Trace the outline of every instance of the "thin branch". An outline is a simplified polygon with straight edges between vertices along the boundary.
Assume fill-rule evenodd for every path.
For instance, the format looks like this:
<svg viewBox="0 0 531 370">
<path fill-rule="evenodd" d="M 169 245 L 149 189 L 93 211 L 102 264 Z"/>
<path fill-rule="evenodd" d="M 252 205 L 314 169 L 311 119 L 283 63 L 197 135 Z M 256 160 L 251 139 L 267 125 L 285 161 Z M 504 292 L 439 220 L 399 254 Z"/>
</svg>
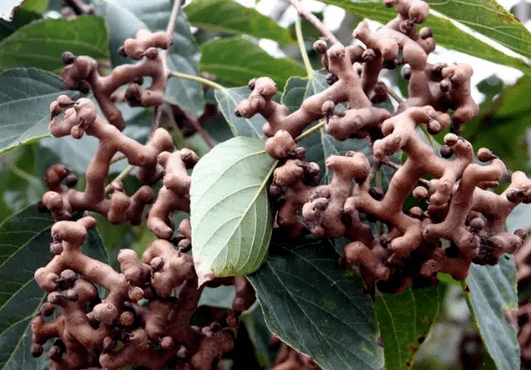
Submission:
<svg viewBox="0 0 531 370">
<path fill-rule="evenodd" d="M 120 181 L 127 177 L 135 167 L 136 166 L 128 165 L 117 177 L 112 180 L 110 184 L 105 187 L 105 193 L 107 194 L 111 193 L 113 189 L 112 184 L 113 181 L 120 180 Z"/>
<path fill-rule="evenodd" d="M 181 8 L 185 0 L 174 0 L 173 6 L 170 15 L 167 26 L 166 31 L 172 43 L 173 43 L 174 31 Z M 154 110 L 154 116 L 151 128 L 151 131 L 150 138 L 159 126 L 161 115 L 162 110 L 160 106 L 156 106 Z M 164 49 L 160 51 L 163 65 L 163 69 L 168 77 L 169 79 L 169 73 L 167 65 L 167 61 L 169 53 L 171 46 L 166 50 Z"/>
<path fill-rule="evenodd" d="M 185 1 L 183 0 L 174 0 L 174 2 L 168 23 L 166 31 L 168 34 L 171 40 L 173 41 L 174 31 L 181 8 Z"/>
<path fill-rule="evenodd" d="M 195 118 L 189 114 L 184 110 L 181 110 L 185 118 L 201 136 L 202 137 L 204 142 L 211 148 L 215 147 L 216 143 L 214 141 L 209 135 L 207 131 L 203 128 L 198 119 Z"/>
<path fill-rule="evenodd" d="M 162 115 L 162 105 L 158 105 L 154 107 L 153 115 L 153 119 L 150 131 L 150 138 L 153 137 L 154 132 L 156 131 L 159 126 L 161 117 Z"/>
<path fill-rule="evenodd" d="M 287 0 L 291 5 L 295 7 L 300 16 L 303 17 L 312 23 L 323 36 L 327 40 L 333 44 L 342 44 L 324 25 L 314 14 L 308 11 L 301 6 L 299 0 Z"/>
<path fill-rule="evenodd" d="M 323 128 L 325 124 L 325 121 L 322 121 L 317 124 L 304 132 L 302 134 L 295 138 L 295 141 L 298 142 L 303 139 L 309 136 Z"/>
<path fill-rule="evenodd" d="M 195 81 L 204 85 L 206 85 L 218 90 L 228 94 L 228 90 L 224 87 L 220 85 L 215 82 L 202 77 L 188 74 L 186 74 L 175 71 L 170 70 L 169 72 L 171 76 L 184 79 Z"/>
<path fill-rule="evenodd" d="M 119 155 L 115 157 L 111 160 L 110 164 L 113 164 L 117 162 L 127 158 L 125 155 L 121 154 L 122 155 Z"/>
<path fill-rule="evenodd" d="M 387 90 L 387 91 L 390 97 L 394 99 L 398 104 L 402 103 L 404 101 L 397 93 L 390 89 Z"/>
<path fill-rule="evenodd" d="M 306 69 L 308 74 L 308 78 L 311 79 L 313 78 L 313 69 L 310 62 L 306 49 L 304 40 L 302 32 L 300 17 L 297 17 L 296 21 L 295 22 L 295 28 L 299 47 L 301 55 L 302 58 Z"/>
</svg>

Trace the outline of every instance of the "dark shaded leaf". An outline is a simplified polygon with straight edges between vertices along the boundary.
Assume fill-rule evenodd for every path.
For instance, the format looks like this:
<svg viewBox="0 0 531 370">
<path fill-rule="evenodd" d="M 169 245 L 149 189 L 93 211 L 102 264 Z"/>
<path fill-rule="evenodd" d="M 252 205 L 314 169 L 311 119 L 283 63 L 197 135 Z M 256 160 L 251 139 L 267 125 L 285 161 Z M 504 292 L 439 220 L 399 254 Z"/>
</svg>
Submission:
<svg viewBox="0 0 531 370">
<path fill-rule="evenodd" d="M 516 270 L 513 256 L 503 255 L 496 266 L 486 266 L 472 265 L 464 287 L 465 294 L 474 317 L 478 325 L 481 335 L 489 353 L 494 361 L 498 370 L 512 370 L 520 368 L 520 349 L 516 337 L 517 331 L 511 318 L 515 317 L 518 306 L 516 284 Z"/>
<path fill-rule="evenodd" d="M 89 16 L 81 16 L 73 20 L 57 19 L 45 19 L 35 21 L 18 29 L 0 43 L 0 70 L 21 67 L 33 67 L 56 72 L 61 70 L 63 66 L 60 57 L 63 52 L 69 51 L 77 55 L 88 55 L 98 60 L 109 59 L 107 28 L 102 18 Z"/>
<path fill-rule="evenodd" d="M 0 76 L 0 126 L 0 155 L 14 148 L 27 143 L 33 142 L 50 135 L 48 130 L 49 118 L 49 105 L 59 95 L 66 92 L 60 79 L 53 75 L 44 71 L 33 69 L 15 69 L 3 72 Z"/>
<path fill-rule="evenodd" d="M 246 7 L 233 0 L 195 0 L 188 4 L 184 9 L 190 22 L 196 27 L 208 29 L 218 32 L 233 34 L 248 34 L 258 38 L 266 38 L 271 39 L 283 44 L 292 42 L 289 30 L 281 27 L 273 20 L 263 15 L 254 9 Z"/>
<path fill-rule="evenodd" d="M 218 79 L 237 85 L 246 85 L 251 78 L 260 77 L 269 77 L 273 79 L 277 85 L 279 90 L 283 90 L 285 82 L 290 76 L 303 76 L 307 74 L 304 66 L 288 58 L 275 58 L 271 56 L 257 44 L 245 38 L 237 37 L 235 38 L 214 40 L 202 44 L 200 49 L 202 54 L 200 64 L 202 70 L 216 75 Z"/>
<path fill-rule="evenodd" d="M 221 111 L 232 131 L 234 136 L 244 136 L 258 138 L 265 141 L 265 137 L 262 130 L 262 126 L 267 122 L 261 115 L 257 114 L 251 118 L 237 117 L 234 113 L 234 109 L 239 102 L 248 98 L 250 91 L 248 87 L 240 87 L 228 89 L 222 91 L 218 90 L 215 91 L 215 97 Z"/>
<path fill-rule="evenodd" d="M 57 157 L 45 149 L 40 148 L 38 143 L 34 143 L 16 149 L 6 154 L 2 159 L 2 166 L 0 170 L 0 192 L 3 204 L 0 208 L 0 220 L 4 220 L 13 213 L 19 212 L 30 204 L 38 202 L 46 190 L 45 184 L 43 180 L 43 176 L 49 166 L 59 162 Z"/>
<path fill-rule="evenodd" d="M 36 12 L 24 9 L 25 8 L 18 8 L 15 12 L 12 21 L 7 21 L 0 19 L 0 41 L 6 37 L 10 35 L 17 29 L 37 19 L 41 18 L 41 15 Z"/>
<path fill-rule="evenodd" d="M 386 366 L 386 370 L 412 369 L 414 357 L 417 351 L 426 338 L 439 313 L 443 298 L 442 290 L 438 287 L 431 287 L 422 289 L 415 289 L 409 288 L 400 294 L 382 294 L 377 296 L 375 304 L 378 322 L 383 342 Z"/>
<path fill-rule="evenodd" d="M 363 294 L 361 278 L 357 274 L 340 270 L 338 264 L 338 256 L 334 251 L 333 246 L 326 241 L 308 239 L 297 243 L 283 244 L 272 243 L 269 256 L 265 264 L 255 273 L 248 276 L 256 290 L 267 323 L 271 331 L 292 347 L 311 356 L 325 369 L 354 369 L 358 370 L 369 369 L 380 370 L 383 365 L 383 353 L 377 344 L 378 330 L 373 305 L 369 296 Z"/>
</svg>

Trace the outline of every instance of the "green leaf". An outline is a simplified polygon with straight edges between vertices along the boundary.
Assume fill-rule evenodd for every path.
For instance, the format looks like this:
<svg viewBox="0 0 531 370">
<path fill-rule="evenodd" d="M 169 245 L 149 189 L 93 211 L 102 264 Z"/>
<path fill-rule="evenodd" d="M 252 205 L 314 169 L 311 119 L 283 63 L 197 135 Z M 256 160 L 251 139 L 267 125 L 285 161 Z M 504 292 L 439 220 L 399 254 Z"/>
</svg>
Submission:
<svg viewBox="0 0 531 370">
<path fill-rule="evenodd" d="M 520 348 L 516 338 L 517 330 L 508 320 L 516 315 L 518 308 L 516 285 L 516 270 L 513 256 L 503 255 L 497 266 L 486 266 L 472 265 L 464 287 L 465 294 L 471 310 L 480 330 L 481 335 L 489 353 L 496 364 L 497 370 L 512 370 L 520 368 Z"/>
<path fill-rule="evenodd" d="M 248 87 L 240 87 L 238 88 L 233 88 L 222 91 L 218 90 L 215 91 L 215 98 L 224 117 L 228 123 L 232 131 L 234 136 L 244 136 L 257 138 L 265 141 L 265 137 L 262 130 L 262 126 L 267 122 L 261 115 L 257 114 L 251 118 L 237 117 L 234 113 L 234 109 L 239 102 L 248 98 L 250 91 Z"/>
<path fill-rule="evenodd" d="M 504 46 L 527 58 L 531 58 L 531 34 L 523 24 L 512 14 L 507 11 L 495 1 L 491 0 L 461 0 L 457 1 L 453 0 L 443 2 L 432 0 L 426 0 L 432 9 L 441 13 L 450 18 L 455 20 L 492 39 Z"/>
<path fill-rule="evenodd" d="M 273 20 L 263 15 L 254 9 L 246 7 L 233 0 L 194 0 L 184 8 L 190 22 L 196 27 L 208 29 L 218 32 L 232 34 L 248 34 L 258 38 L 266 38 L 274 40 L 282 44 L 290 43 L 292 40 L 289 30 L 281 27 Z"/>
<path fill-rule="evenodd" d="M 49 120 L 49 105 L 58 95 L 67 93 L 60 79 L 44 71 L 33 69 L 16 69 L 0 73 L 0 115 L 1 119 L 0 124 L 0 155 L 16 147 L 50 136 L 48 128 Z"/>
<path fill-rule="evenodd" d="M 6 37 L 10 35 L 16 30 L 21 27 L 37 19 L 41 19 L 41 15 L 34 11 L 28 10 L 24 8 L 17 8 L 11 21 L 7 21 L 0 19 L 0 41 Z"/>
<path fill-rule="evenodd" d="M 384 347 L 386 370 L 392 370 L 411 369 L 416 352 L 424 341 L 437 317 L 443 300 L 443 295 L 439 286 L 421 289 L 415 289 L 409 288 L 400 294 L 382 294 L 377 296 L 375 306 L 380 330 Z"/>
<path fill-rule="evenodd" d="M 235 296 L 235 290 L 233 285 L 227 286 L 223 285 L 215 288 L 205 287 L 202 292 L 199 301 L 197 305 L 199 307 L 203 305 L 206 306 L 221 308 L 230 310 L 232 307 L 232 302 Z"/>
<path fill-rule="evenodd" d="M 338 257 L 329 241 L 308 239 L 298 243 L 281 244 L 273 243 L 266 263 L 255 273 L 248 277 L 255 288 L 267 323 L 271 331 L 290 346 L 310 356 L 325 369 L 360 370 L 370 369 L 380 370 L 383 365 L 383 352 L 377 345 L 378 331 L 373 305 L 370 297 L 362 292 L 362 280 L 356 273 L 339 270 Z"/>
<path fill-rule="evenodd" d="M 133 62 L 118 55 L 118 50 L 127 38 L 134 38 L 136 31 L 141 28 L 153 31 L 165 30 L 168 22 L 173 2 L 161 0 L 141 2 L 132 0 L 118 0 L 111 3 L 99 0 L 94 2 L 97 10 L 109 23 L 111 59 L 114 66 Z M 192 75 L 198 75 L 198 69 L 200 54 L 190 30 L 190 25 L 183 13 L 179 15 L 174 32 L 174 39 L 168 57 L 168 69 Z M 173 77 L 169 79 L 165 98 L 168 102 L 179 106 L 195 117 L 201 116 L 205 103 L 203 93 L 203 87 L 197 82 Z"/>
<path fill-rule="evenodd" d="M 45 369 L 49 360 L 44 356 L 36 361 L 30 357 L 31 335 L 30 323 L 44 297 L 44 293 L 33 280 L 33 272 L 52 258 L 49 250 L 50 240 L 50 230 L 53 223 L 52 217 L 48 214 L 42 214 L 37 211 L 36 206 L 33 205 L 4 221 L 0 226 L 0 338 L 0 369 L 5 370 L 34 369 Z M 83 249 L 91 257 L 109 261 L 100 238 L 96 231 L 90 230 Z"/>
<path fill-rule="evenodd" d="M 25 208 L 30 204 L 38 202 L 47 189 L 43 180 L 43 176 L 49 166 L 59 162 L 57 157 L 50 152 L 39 147 L 38 143 L 28 145 L 24 146 L 10 152 L 2 158 L 2 167 L 0 170 L 0 177 L 2 180 L 0 184 L 0 192 L 3 204 L 0 208 L 0 220 L 5 219 L 13 213 L 18 212 Z"/>
<path fill-rule="evenodd" d="M 223 80 L 236 85 L 247 85 L 248 81 L 256 77 L 269 77 L 273 79 L 277 85 L 279 90 L 283 90 L 285 82 L 290 76 L 303 76 L 307 74 L 304 66 L 291 59 L 285 58 L 274 58 L 254 42 L 242 37 L 225 39 L 219 39 L 207 42 L 201 45 L 200 49 L 202 54 L 200 64 L 201 69 L 206 72 L 216 75 L 218 79 Z"/>
<path fill-rule="evenodd" d="M 109 58 L 107 34 L 107 29 L 102 18 L 87 16 L 81 16 L 73 20 L 57 19 L 47 19 L 35 21 L 19 29 L 3 40 L 0 44 L 0 70 L 19 67 L 33 67 L 51 71 L 60 71 L 63 66 L 60 57 L 64 51 L 69 51 L 77 55 L 89 55 L 98 60 Z"/>
<path fill-rule="evenodd" d="M 504 159 L 510 169 L 526 171 L 529 169 L 529 159 L 527 153 L 527 147 L 525 135 L 528 130 L 529 124 L 528 116 L 531 112 L 529 104 L 531 97 L 531 77 L 525 76 L 518 80 L 516 84 L 503 89 L 494 101 L 488 101 L 483 104 L 479 115 L 464 125 L 462 136 L 473 143 L 475 150 L 485 146 L 490 149 L 497 155 Z"/>
<path fill-rule="evenodd" d="M 264 151 L 262 140 L 244 137 L 237 137 L 216 146 L 197 163 L 192 174 L 191 197 L 191 218 L 193 246 L 192 251 L 197 273 L 201 283 L 217 276 L 233 276 L 247 274 L 257 270 L 266 258 L 269 241 L 271 236 L 272 218 L 267 197 L 266 184 L 277 162 Z"/>
<path fill-rule="evenodd" d="M 503 52 L 483 42 L 466 32 L 461 30 L 450 21 L 431 14 L 428 18 L 422 25 L 422 27 L 426 26 L 431 28 L 435 39 L 438 44 L 447 48 L 452 49 L 496 63 L 519 69 L 526 74 L 531 75 L 531 69 L 525 62 L 518 58 L 508 56 Z M 396 17 L 396 9 L 392 8 L 386 8 L 382 3 L 370 1 L 355 2 L 350 0 L 323 0 L 325 3 L 338 6 L 356 15 L 374 20 L 384 24 Z"/>
</svg>

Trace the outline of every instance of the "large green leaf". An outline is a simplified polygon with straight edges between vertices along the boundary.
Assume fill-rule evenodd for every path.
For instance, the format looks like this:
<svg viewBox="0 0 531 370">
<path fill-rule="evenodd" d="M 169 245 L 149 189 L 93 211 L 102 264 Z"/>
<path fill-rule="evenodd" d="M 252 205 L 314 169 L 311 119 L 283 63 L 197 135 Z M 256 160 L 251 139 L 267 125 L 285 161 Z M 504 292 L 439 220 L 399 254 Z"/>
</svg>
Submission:
<svg viewBox="0 0 531 370">
<path fill-rule="evenodd" d="M 457 1 L 453 0 L 443 2 L 432 0 L 427 0 L 431 8 L 447 16 L 496 41 L 502 45 L 528 58 L 531 58 L 531 34 L 521 22 L 512 14 L 506 10 L 495 1 L 491 0 L 461 0 Z"/>
<path fill-rule="evenodd" d="M 516 315 L 518 307 L 516 285 L 516 270 L 513 257 L 505 254 L 496 266 L 486 266 L 472 265 L 464 289 L 470 308 L 477 323 L 482 337 L 489 353 L 496 364 L 497 370 L 509 370 L 520 369 L 520 348 L 516 338 L 517 330 L 511 321 Z"/>
<path fill-rule="evenodd" d="M 487 60 L 519 69 L 523 72 L 531 75 L 531 69 L 522 59 L 507 56 L 504 52 L 481 41 L 470 34 L 458 28 L 449 20 L 430 14 L 429 18 L 421 25 L 431 27 L 436 42 L 444 47 L 452 49 Z M 374 20 L 382 23 L 386 23 L 396 17 L 397 11 L 392 8 L 387 8 L 380 2 L 366 1 L 360 2 L 356 2 L 349 0 L 323 0 L 325 3 L 338 6 L 356 15 Z M 482 19 L 479 15 L 477 19 Z"/>
<path fill-rule="evenodd" d="M 0 369 L 4 370 L 35 369 L 45 369 L 48 361 L 45 356 L 37 360 L 32 359 L 30 355 L 31 335 L 30 323 L 45 295 L 34 281 L 33 272 L 50 260 L 51 254 L 49 250 L 50 240 L 50 229 L 53 223 L 52 217 L 48 214 L 42 214 L 38 212 L 36 206 L 33 205 L 4 221 L 0 226 Z M 83 247 L 84 251 L 90 256 L 107 262 L 108 258 L 100 238 L 96 231 L 91 230 Z"/>
<path fill-rule="evenodd" d="M 248 98 L 250 92 L 248 87 L 240 87 L 223 90 L 215 90 L 215 96 L 216 100 L 222 113 L 229 125 L 232 131 L 234 136 L 244 136 L 258 138 L 264 140 L 265 137 L 263 133 L 262 128 L 266 121 L 261 115 L 257 114 L 251 118 L 237 117 L 234 113 L 234 109 L 239 102 Z"/>
<path fill-rule="evenodd" d="M 414 289 L 410 288 L 399 294 L 382 294 L 377 296 L 375 306 L 380 330 L 383 342 L 386 366 L 386 370 L 399 370 L 412 368 L 414 356 L 419 348 L 426 338 L 438 315 L 442 303 L 443 295 L 439 286 L 421 289 Z"/>
<path fill-rule="evenodd" d="M 267 197 L 266 184 L 276 163 L 265 151 L 261 140 L 240 136 L 227 141 L 215 147 L 198 162 L 192 174 L 191 197 L 191 218 L 193 246 L 192 251 L 199 280 L 203 282 L 215 276 L 233 276 L 246 274 L 257 270 L 266 258 L 269 241 L 271 236 L 272 218 Z"/>
<path fill-rule="evenodd" d="M 269 256 L 265 264 L 249 278 L 256 290 L 267 323 L 271 331 L 292 347 L 310 356 L 325 369 L 360 370 L 370 369 L 379 370 L 383 367 L 383 354 L 377 343 L 378 331 L 373 305 L 370 297 L 362 292 L 362 280 L 357 274 L 342 271 L 338 265 L 338 257 L 329 241 L 309 239 L 301 242 L 293 242 L 280 244 L 272 243 Z"/>
<path fill-rule="evenodd" d="M 305 67 L 291 59 L 285 58 L 274 58 L 254 42 L 242 37 L 236 37 L 234 38 L 212 40 L 201 45 L 201 57 L 200 66 L 203 71 L 211 73 L 215 75 L 221 80 L 229 82 L 236 85 L 246 85 L 250 79 L 257 77 L 269 77 L 273 79 L 277 85 L 279 90 L 283 90 L 285 82 L 290 76 L 302 76 L 306 75 Z"/>
<path fill-rule="evenodd" d="M 133 38 L 137 30 L 141 28 L 149 29 L 154 32 L 160 30 L 165 30 L 168 22 L 172 6 L 172 2 L 164 0 L 148 1 L 119 0 L 111 2 L 96 0 L 94 4 L 99 13 L 106 19 L 109 25 L 111 58 L 114 66 L 126 63 L 131 63 L 131 60 L 119 56 L 118 50 L 127 38 Z M 182 12 L 178 18 L 174 34 L 174 40 L 168 56 L 168 69 L 192 75 L 198 75 L 198 68 L 200 53 L 196 45 L 190 30 L 190 25 Z M 201 115 L 205 105 L 202 86 L 196 82 L 172 77 L 168 83 L 165 99 L 172 104 L 178 105 L 196 118 Z"/>
<path fill-rule="evenodd" d="M 229 34 L 248 34 L 258 38 L 266 38 L 271 39 L 283 44 L 292 42 L 290 31 L 281 27 L 273 20 L 263 15 L 254 9 L 246 7 L 233 0 L 194 0 L 184 8 L 190 22 L 195 26 Z"/>
<path fill-rule="evenodd" d="M 0 74 L 0 155 L 13 148 L 49 136 L 48 125 L 50 120 L 49 105 L 59 94 L 66 93 L 60 79 L 44 71 L 33 69 L 16 69 L 6 71 Z"/>
<path fill-rule="evenodd" d="M 0 70 L 19 67 L 33 67 L 53 71 L 60 71 L 63 66 L 60 57 L 64 51 L 69 51 L 77 55 L 88 55 L 98 59 L 109 59 L 107 28 L 102 18 L 86 16 L 81 16 L 73 20 L 57 19 L 47 19 L 35 21 L 19 29 L 3 40 L 0 44 Z"/>
</svg>

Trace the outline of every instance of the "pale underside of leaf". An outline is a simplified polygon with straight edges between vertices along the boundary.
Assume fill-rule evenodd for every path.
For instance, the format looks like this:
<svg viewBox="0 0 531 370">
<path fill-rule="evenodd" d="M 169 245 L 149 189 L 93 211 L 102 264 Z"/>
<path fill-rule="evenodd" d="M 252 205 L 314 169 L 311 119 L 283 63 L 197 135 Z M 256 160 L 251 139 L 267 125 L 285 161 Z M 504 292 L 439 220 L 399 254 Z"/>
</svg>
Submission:
<svg viewBox="0 0 531 370">
<path fill-rule="evenodd" d="M 193 247 L 192 249 L 197 273 L 202 283 L 216 276 L 230 276 L 246 274 L 256 270 L 265 259 L 271 233 L 271 215 L 267 198 L 266 184 L 276 162 L 264 152 L 262 140 L 243 137 L 237 137 L 217 146 L 196 165 L 192 174 L 191 201 L 191 218 Z"/>
</svg>

